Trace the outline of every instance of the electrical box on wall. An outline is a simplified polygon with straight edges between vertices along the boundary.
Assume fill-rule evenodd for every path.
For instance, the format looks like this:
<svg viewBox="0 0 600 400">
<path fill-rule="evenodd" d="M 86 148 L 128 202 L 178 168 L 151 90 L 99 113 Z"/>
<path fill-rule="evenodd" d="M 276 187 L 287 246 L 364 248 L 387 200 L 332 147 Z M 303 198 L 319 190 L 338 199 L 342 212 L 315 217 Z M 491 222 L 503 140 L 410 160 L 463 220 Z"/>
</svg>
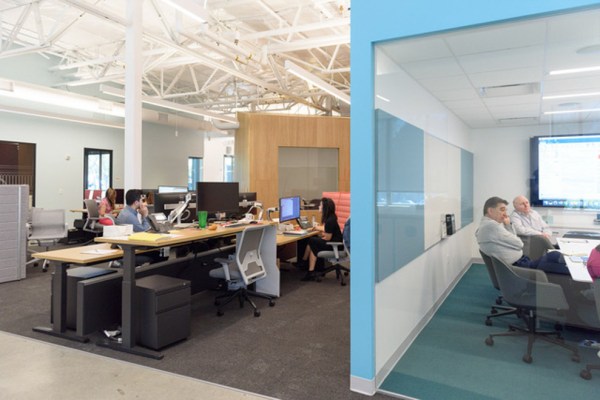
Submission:
<svg viewBox="0 0 600 400">
<path fill-rule="evenodd" d="M 455 223 L 455 218 L 454 214 L 446 214 L 445 217 L 446 233 L 448 236 L 454 234 L 456 230 Z"/>
</svg>

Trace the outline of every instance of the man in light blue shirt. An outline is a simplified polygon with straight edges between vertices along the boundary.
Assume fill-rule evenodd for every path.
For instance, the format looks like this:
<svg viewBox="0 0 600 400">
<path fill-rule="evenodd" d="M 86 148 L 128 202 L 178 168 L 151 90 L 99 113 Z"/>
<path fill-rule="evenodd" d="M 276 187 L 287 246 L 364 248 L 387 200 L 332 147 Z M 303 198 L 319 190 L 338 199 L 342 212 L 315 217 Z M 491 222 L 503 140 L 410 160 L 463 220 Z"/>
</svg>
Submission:
<svg viewBox="0 0 600 400">
<path fill-rule="evenodd" d="M 126 194 L 126 206 L 119 214 L 116 220 L 117 225 L 123 225 L 128 224 L 133 225 L 133 232 L 143 232 L 150 229 L 150 225 L 147 217 L 149 212 L 145 202 L 142 198 L 142 191 L 138 189 L 129 189 Z"/>
</svg>

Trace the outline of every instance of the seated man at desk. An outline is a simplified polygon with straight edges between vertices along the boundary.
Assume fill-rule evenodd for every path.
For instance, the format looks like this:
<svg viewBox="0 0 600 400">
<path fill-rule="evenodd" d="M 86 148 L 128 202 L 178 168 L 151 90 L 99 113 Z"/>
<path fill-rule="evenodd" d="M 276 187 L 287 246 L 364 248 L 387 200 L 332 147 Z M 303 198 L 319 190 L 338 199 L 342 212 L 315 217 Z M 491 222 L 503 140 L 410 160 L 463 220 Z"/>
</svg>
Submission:
<svg viewBox="0 0 600 400">
<path fill-rule="evenodd" d="M 129 224 L 133 226 L 133 232 L 144 232 L 150 229 L 150 224 L 147 217 L 148 217 L 149 211 L 142 195 L 142 191 L 137 189 L 131 189 L 127 191 L 125 198 L 126 206 L 119 214 L 116 220 L 117 225 L 122 225 Z M 152 263 L 158 262 L 164 260 L 159 251 L 152 251 L 136 255 L 136 265 L 140 265 L 147 262 Z"/>
<path fill-rule="evenodd" d="M 143 232 L 150 229 L 150 224 L 147 217 L 148 217 L 149 211 L 145 202 L 142 196 L 142 191 L 137 189 L 131 189 L 127 191 L 125 198 L 126 206 L 119 214 L 116 220 L 117 225 L 122 225 L 129 224 L 133 226 L 133 232 Z"/>
<path fill-rule="evenodd" d="M 493 256 L 509 265 L 513 265 L 528 268 L 539 269 L 551 273 L 569 275 L 569 271 L 560 253 L 556 251 L 549 252 L 538 260 L 532 260 L 523 255 L 523 243 L 517 235 L 515 228 L 507 214 L 507 201 L 498 197 L 491 197 L 485 203 L 483 211 L 484 215 L 476 232 L 477 241 L 482 252 L 490 256 Z"/>
<path fill-rule="evenodd" d="M 536 211 L 532 209 L 528 200 L 525 196 L 519 195 L 513 201 L 514 210 L 510 216 L 510 220 L 514 228 L 517 235 L 531 236 L 534 235 L 541 235 L 545 236 L 550 240 L 552 236 L 552 231 L 548 225 Z"/>
</svg>

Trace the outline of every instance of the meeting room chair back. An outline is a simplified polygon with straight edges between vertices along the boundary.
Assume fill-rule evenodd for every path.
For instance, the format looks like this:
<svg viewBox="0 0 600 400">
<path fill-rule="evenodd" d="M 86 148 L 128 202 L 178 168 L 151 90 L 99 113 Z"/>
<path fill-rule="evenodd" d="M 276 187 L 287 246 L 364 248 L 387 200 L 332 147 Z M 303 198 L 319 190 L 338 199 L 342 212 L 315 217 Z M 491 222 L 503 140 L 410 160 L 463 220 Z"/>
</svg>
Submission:
<svg viewBox="0 0 600 400">
<path fill-rule="evenodd" d="M 490 313 L 486 317 L 485 323 L 488 327 L 492 325 L 492 318 L 495 318 L 517 313 L 518 309 L 514 307 L 510 306 L 502 306 L 503 299 L 501 294 L 499 294 L 495 301 L 496 305 L 492 305 Z M 491 257 L 486 254 L 480 250 L 481 255 L 489 275 L 490 279 L 494 288 L 500 291 L 499 285 L 493 265 Z"/>
<path fill-rule="evenodd" d="M 600 321 L 600 278 L 596 278 L 592 284 L 593 293 L 595 302 L 595 306 L 598 319 Z M 587 380 L 592 379 L 591 370 L 600 370 L 600 363 L 598 364 L 587 364 L 585 368 L 580 372 L 580 376 Z M 597 353 L 597 355 L 600 359 L 600 348 Z"/>
<path fill-rule="evenodd" d="M 260 312 L 250 296 L 262 298 L 269 300 L 269 306 L 275 306 L 274 297 L 247 289 L 249 285 L 267 276 L 267 271 L 262 260 L 261 249 L 262 243 L 267 226 L 265 225 L 257 225 L 247 227 L 240 233 L 237 243 L 235 256 L 226 259 L 220 258 L 215 259 L 222 267 L 213 269 L 209 273 L 210 277 L 224 280 L 227 285 L 227 293 L 220 295 L 215 298 L 215 304 L 218 308 L 217 315 L 222 317 L 223 313 L 222 307 L 235 299 L 239 300 L 240 307 L 249 302 L 253 309 L 255 318 L 260 316 Z"/>
<path fill-rule="evenodd" d="M 532 363 L 531 355 L 534 341 L 540 339 L 568 350 L 572 353 L 571 360 L 578 362 L 579 356 L 577 348 L 567 344 L 562 340 L 550 336 L 561 336 L 557 330 L 542 331 L 538 329 L 538 317 L 557 322 L 564 322 L 564 314 L 569 308 L 566 298 L 562 289 L 559 285 L 548 282 L 546 275 L 543 271 L 510 266 L 495 257 L 491 257 L 494 268 L 504 300 L 510 305 L 521 310 L 517 315 L 524 321 L 525 327 L 509 324 L 509 331 L 496 334 L 490 334 L 484 343 L 490 346 L 494 343 L 493 337 L 500 336 L 528 336 L 527 350 L 522 359 L 525 363 Z"/>
<path fill-rule="evenodd" d="M 537 260 L 546 254 L 549 250 L 553 250 L 555 249 L 552 243 L 546 236 L 542 235 L 518 235 L 524 244 L 523 249 L 523 254 L 528 257 L 532 260 Z"/>
<path fill-rule="evenodd" d="M 59 240 L 68 236 L 68 226 L 65 222 L 65 211 L 61 209 L 53 209 L 31 208 L 31 221 L 28 226 L 29 230 L 28 243 L 34 246 L 41 246 L 45 247 L 45 251 L 48 251 L 50 247 L 58 244 Z M 48 262 L 44 259 L 43 266 L 44 273 L 47 270 Z M 37 259 L 32 259 L 26 264 L 37 263 Z M 34 252 L 30 250 L 29 252 Z"/>
</svg>

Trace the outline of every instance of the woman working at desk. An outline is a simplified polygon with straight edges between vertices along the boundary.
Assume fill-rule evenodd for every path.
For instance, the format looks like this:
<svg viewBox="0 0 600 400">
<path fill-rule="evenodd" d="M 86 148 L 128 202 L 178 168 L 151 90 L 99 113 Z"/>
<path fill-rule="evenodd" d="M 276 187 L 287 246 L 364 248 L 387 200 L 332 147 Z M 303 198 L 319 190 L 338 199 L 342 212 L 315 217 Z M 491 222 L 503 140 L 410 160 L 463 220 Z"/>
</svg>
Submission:
<svg viewBox="0 0 600 400">
<path fill-rule="evenodd" d="M 101 201 L 99 208 L 99 218 L 98 222 L 103 225 L 114 225 L 114 217 L 118 215 L 115 211 L 116 204 L 116 191 L 112 188 L 107 188 L 105 196 Z"/>
<path fill-rule="evenodd" d="M 303 259 L 305 263 L 308 259 L 308 269 L 307 273 L 302 279 L 302 281 L 315 280 L 315 270 L 317 259 L 317 255 L 320 251 L 331 250 L 331 246 L 327 245 L 327 242 L 342 242 L 342 234 L 337 220 L 337 216 L 335 212 L 335 204 L 331 198 L 322 198 L 319 207 L 321 214 L 321 224 L 314 229 L 320 231 L 319 236 L 314 236 L 310 238 Z"/>
</svg>

